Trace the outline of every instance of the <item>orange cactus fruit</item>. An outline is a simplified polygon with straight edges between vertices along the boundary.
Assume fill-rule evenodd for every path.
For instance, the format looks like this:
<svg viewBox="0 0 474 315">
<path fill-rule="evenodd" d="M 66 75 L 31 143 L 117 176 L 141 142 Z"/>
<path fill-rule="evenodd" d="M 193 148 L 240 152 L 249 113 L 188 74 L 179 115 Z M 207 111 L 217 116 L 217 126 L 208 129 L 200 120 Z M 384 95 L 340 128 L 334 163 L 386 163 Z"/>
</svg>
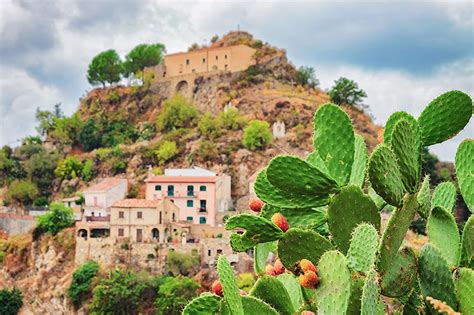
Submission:
<svg viewBox="0 0 474 315">
<path fill-rule="evenodd" d="M 223 290 L 222 285 L 220 281 L 221 280 L 218 280 L 214 281 L 211 288 L 213 293 L 219 296 L 223 297 Z"/>
<path fill-rule="evenodd" d="M 286 232 L 288 230 L 289 226 L 287 221 L 285 217 L 280 213 L 275 213 L 271 218 L 272 223 L 273 223 L 279 227 L 283 232 Z"/>
<path fill-rule="evenodd" d="M 260 212 L 264 204 L 261 200 L 257 198 L 254 198 L 250 200 L 249 205 L 250 210 L 254 211 L 255 212 Z"/>
</svg>

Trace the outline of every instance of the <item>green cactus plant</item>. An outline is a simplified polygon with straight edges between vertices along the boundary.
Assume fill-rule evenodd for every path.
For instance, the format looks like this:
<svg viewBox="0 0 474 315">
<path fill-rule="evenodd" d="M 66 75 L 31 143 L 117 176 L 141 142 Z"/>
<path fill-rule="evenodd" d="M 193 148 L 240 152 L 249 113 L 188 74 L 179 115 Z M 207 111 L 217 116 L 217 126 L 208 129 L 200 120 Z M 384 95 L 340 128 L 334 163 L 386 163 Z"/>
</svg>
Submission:
<svg viewBox="0 0 474 315">
<path fill-rule="evenodd" d="M 472 162 L 474 158 L 474 139 L 465 139 L 459 146 L 456 155 L 455 159 L 456 173 L 461 193 L 465 202 L 472 213 L 474 210 L 474 194 L 472 193 L 474 190 L 474 163 Z"/>
<path fill-rule="evenodd" d="M 452 182 L 445 182 L 436 186 L 432 196 L 431 203 L 432 208 L 439 206 L 443 207 L 447 210 L 452 211 L 454 208 L 457 192 L 456 194 L 456 189 Z"/>
<path fill-rule="evenodd" d="M 290 296 L 283 283 L 275 277 L 267 276 L 267 275 L 260 278 L 255 284 L 249 294 L 265 302 L 271 306 L 281 314 L 285 314 L 290 315 L 294 313 L 295 309 L 290 297 Z"/>
<path fill-rule="evenodd" d="M 431 244 L 437 247 L 450 266 L 454 266 L 458 265 L 460 257 L 460 239 L 455 219 L 451 213 L 446 209 L 440 206 L 437 206 L 432 209 L 431 214 L 428 220 L 427 229 L 427 233 Z"/>
</svg>

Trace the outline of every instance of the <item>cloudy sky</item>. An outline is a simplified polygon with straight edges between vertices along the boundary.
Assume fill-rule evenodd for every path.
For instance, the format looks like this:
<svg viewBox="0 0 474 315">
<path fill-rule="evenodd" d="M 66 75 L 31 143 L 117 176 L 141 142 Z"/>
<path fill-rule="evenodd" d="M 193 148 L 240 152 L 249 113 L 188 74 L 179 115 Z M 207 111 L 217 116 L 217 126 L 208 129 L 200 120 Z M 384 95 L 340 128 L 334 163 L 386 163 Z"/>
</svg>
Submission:
<svg viewBox="0 0 474 315">
<path fill-rule="evenodd" d="M 474 96 L 474 2 L 385 1 L 288 2 L 280 1 L 222 1 L 216 2 L 104 0 L 31 1 L 23 0 L 0 0 L 0 144 L 16 145 L 19 139 L 34 132 L 36 108 L 52 109 L 55 104 L 61 102 L 65 113 L 70 114 L 77 109 L 79 99 L 91 89 L 86 80 L 86 69 L 92 57 L 103 50 L 113 48 L 123 56 L 137 44 L 160 42 L 166 45 L 168 52 L 184 51 L 192 42 L 205 43 L 215 34 L 221 35 L 238 27 L 276 46 L 286 48 L 290 59 L 296 65 L 308 65 L 314 67 L 323 89 L 329 88 L 337 77 L 345 76 L 355 80 L 368 94 L 367 102 L 377 123 L 384 124 L 390 112 L 403 109 L 415 115 L 433 98 L 447 90 L 460 89 Z M 474 123 L 459 136 L 440 146 L 432 146 L 432 151 L 445 160 L 453 160 L 457 144 L 462 138 L 474 136 Z"/>
</svg>

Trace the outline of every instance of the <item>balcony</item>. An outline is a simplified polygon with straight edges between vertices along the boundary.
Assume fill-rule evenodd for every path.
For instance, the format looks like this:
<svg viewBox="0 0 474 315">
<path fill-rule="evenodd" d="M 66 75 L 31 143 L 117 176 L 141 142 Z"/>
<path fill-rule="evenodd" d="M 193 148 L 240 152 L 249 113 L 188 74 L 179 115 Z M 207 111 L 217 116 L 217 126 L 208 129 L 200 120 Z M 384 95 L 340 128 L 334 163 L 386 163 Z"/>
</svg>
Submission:
<svg viewBox="0 0 474 315">
<path fill-rule="evenodd" d="M 199 209 L 198 207 L 199 213 L 206 213 L 207 211 L 207 209 L 205 208 L 200 207 Z"/>
</svg>

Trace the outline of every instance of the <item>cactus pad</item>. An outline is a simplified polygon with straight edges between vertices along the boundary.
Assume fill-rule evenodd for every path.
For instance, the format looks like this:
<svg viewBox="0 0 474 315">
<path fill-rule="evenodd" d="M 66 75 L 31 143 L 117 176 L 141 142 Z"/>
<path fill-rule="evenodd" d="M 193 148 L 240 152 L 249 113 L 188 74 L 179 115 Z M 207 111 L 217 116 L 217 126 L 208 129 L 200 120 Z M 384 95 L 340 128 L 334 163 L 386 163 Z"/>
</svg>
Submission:
<svg viewBox="0 0 474 315">
<path fill-rule="evenodd" d="M 474 314 L 474 270 L 467 268 L 461 268 L 456 271 L 455 281 L 456 293 L 458 298 L 460 311 L 464 314 Z"/>
<path fill-rule="evenodd" d="M 327 222 L 327 214 L 325 208 L 319 207 L 321 208 L 297 209 L 284 209 L 276 207 L 271 206 L 267 204 L 262 208 L 260 215 L 261 216 L 269 220 L 271 220 L 272 215 L 279 212 L 286 218 L 290 227 L 296 227 L 316 230 Z"/>
<path fill-rule="evenodd" d="M 443 94 L 434 99 L 424 110 L 418 119 L 418 123 L 421 131 L 423 145 L 426 146 L 442 142 L 453 137 L 461 131 L 468 123 L 472 115 L 473 108 L 472 101 L 469 95 L 459 91 L 451 91 Z"/>
<path fill-rule="evenodd" d="M 346 314 L 349 315 L 360 315 L 361 313 L 361 304 L 362 288 L 364 284 L 364 280 L 362 277 L 358 276 L 354 273 L 352 277 L 351 290 L 351 294 L 349 300 L 349 302 Z"/>
<path fill-rule="evenodd" d="M 429 243 L 424 245 L 421 251 L 419 259 L 419 281 L 422 294 L 426 297 L 427 296 L 446 302 L 451 307 L 455 307 L 456 305 L 455 289 L 451 271 L 446 261 L 438 249 Z"/>
<path fill-rule="evenodd" d="M 219 278 L 221 282 L 223 290 L 224 300 L 227 305 L 229 309 L 231 314 L 243 315 L 244 312 L 240 295 L 239 290 L 234 277 L 234 272 L 227 259 L 223 254 L 218 257 L 217 267 Z"/>
<path fill-rule="evenodd" d="M 284 273 L 279 275 L 278 274 L 277 278 L 284 286 L 289 295 L 294 309 L 297 310 L 300 306 L 302 302 L 302 293 L 301 288 L 302 288 L 299 283 L 295 276 L 289 273 Z"/>
<path fill-rule="evenodd" d="M 381 287 L 382 292 L 385 296 L 394 297 L 400 297 L 409 293 L 416 284 L 417 279 L 416 274 L 416 269 L 417 267 L 415 254 L 411 248 L 405 248 L 407 247 L 401 249 L 397 254 L 387 270 L 382 274 Z"/>
<path fill-rule="evenodd" d="M 401 208 L 397 208 L 392 214 L 388 222 L 382 237 L 378 266 L 378 270 L 382 274 L 388 271 L 397 254 L 408 229 L 417 211 L 418 203 L 416 196 L 412 195 L 408 195 L 404 198 L 403 207 Z"/>
<path fill-rule="evenodd" d="M 463 231 L 462 237 L 462 241 L 461 265 L 469 267 L 474 269 L 474 215 L 471 215 L 465 224 Z"/>
<path fill-rule="evenodd" d="M 259 243 L 265 243 L 279 239 L 283 234 L 282 230 L 268 220 L 264 218 L 250 214 L 245 213 L 243 214 L 233 216 L 228 219 L 225 224 L 225 229 L 230 230 L 238 228 L 242 228 L 246 230 L 243 234 L 233 234 L 231 240 L 231 245 L 234 251 L 242 252 L 247 250 Z"/>
<path fill-rule="evenodd" d="M 443 207 L 451 212 L 454 207 L 456 199 L 456 189 L 452 182 L 444 182 L 438 185 L 437 185 L 433 193 L 431 203 L 432 208 L 439 206 Z"/>
<path fill-rule="evenodd" d="M 328 251 L 323 255 L 319 261 L 318 266 L 319 269 L 318 274 L 321 280 L 319 287 L 317 289 L 318 314 L 345 314 L 346 310 L 347 310 L 351 293 L 351 274 L 348 268 L 346 259 L 343 254 L 338 251 Z"/>
<path fill-rule="evenodd" d="M 458 229 L 454 218 L 451 212 L 440 206 L 436 206 L 432 210 L 427 223 L 427 233 L 429 240 L 440 252 L 450 266 L 454 266 L 458 265 L 460 256 L 460 239 Z"/>
<path fill-rule="evenodd" d="M 279 315 L 279 313 L 269 305 L 259 299 L 252 296 L 243 296 L 241 299 L 243 307 L 244 315 L 252 315 L 256 314 L 263 315 Z M 226 303 L 222 300 L 220 307 L 220 315 L 234 315 L 234 313 L 230 311 Z"/>
<path fill-rule="evenodd" d="M 328 196 L 323 196 L 316 194 L 303 194 L 287 190 L 280 189 L 272 185 L 267 178 L 266 170 L 262 170 L 257 177 L 254 186 L 255 192 L 260 199 L 269 204 L 274 206 L 288 209 L 297 208 L 306 208 L 317 207 L 325 205 L 329 202 Z"/>
<path fill-rule="evenodd" d="M 373 268 L 368 274 L 365 281 L 362 291 L 361 304 L 361 314 L 384 314 L 384 306 L 381 300 L 379 285 L 376 277 L 376 273 Z"/>
<path fill-rule="evenodd" d="M 325 238 L 316 232 L 294 228 L 290 228 L 279 241 L 277 249 L 278 253 L 278 256 L 285 267 L 291 271 L 295 271 L 296 263 L 302 259 L 307 259 L 314 263 L 318 261 L 324 252 L 333 249 L 332 244 Z"/>
<path fill-rule="evenodd" d="M 418 193 L 417 198 L 419 206 L 418 210 L 418 214 L 425 219 L 427 219 L 430 213 L 431 206 L 430 197 L 430 179 L 429 175 L 426 175 L 424 179 L 420 189 Z"/>
<path fill-rule="evenodd" d="M 375 261 L 379 246 L 379 236 L 377 231 L 374 226 L 366 223 L 361 223 L 353 231 L 349 249 L 347 254 L 348 264 L 349 268 L 353 271 L 367 274 L 372 267 Z"/>
<path fill-rule="evenodd" d="M 376 147 L 371 156 L 369 163 L 368 173 L 372 186 L 376 193 L 384 199 L 388 203 L 396 207 L 401 206 L 404 193 L 404 187 L 402 181 L 401 175 L 399 170 L 396 156 L 388 146 L 381 144 Z"/>
<path fill-rule="evenodd" d="M 342 188 L 340 193 L 333 197 L 332 201 L 328 208 L 328 223 L 330 231 L 334 241 L 342 252 L 346 253 L 349 247 L 352 231 L 357 225 L 364 222 L 372 224 L 378 231 L 380 228 L 380 215 L 375 204 L 371 199 L 371 198 L 363 194 L 362 190 L 356 186 L 346 186 Z"/>
<path fill-rule="evenodd" d="M 261 275 L 265 272 L 265 265 L 266 267 L 268 257 L 270 252 L 276 252 L 276 242 L 269 242 L 265 243 L 260 243 L 255 246 L 254 251 L 254 270 L 256 274 Z"/>
<path fill-rule="evenodd" d="M 353 127 L 349 117 L 340 107 L 333 104 L 324 104 L 316 112 L 314 116 L 314 134 L 313 143 L 314 147 L 326 165 L 330 175 L 336 180 L 339 185 L 344 185 L 348 183 L 350 176 L 354 158 L 354 143 L 355 139 Z"/>
<path fill-rule="evenodd" d="M 385 200 L 375 192 L 375 191 L 370 185 L 367 192 L 368 194 L 368 195 L 376 205 L 380 212 L 387 204 Z"/>
<path fill-rule="evenodd" d="M 474 210 L 474 144 L 474 139 L 466 139 L 458 147 L 455 159 L 456 173 L 461 193 L 465 202 L 472 213 Z"/>
<path fill-rule="evenodd" d="M 313 152 L 309 154 L 306 158 L 306 161 L 313 166 L 317 168 L 326 174 L 329 174 L 329 172 L 326 166 L 326 165 L 322 159 L 319 154 L 315 149 Z"/>
<path fill-rule="evenodd" d="M 279 281 L 276 277 L 268 276 L 264 276 L 259 278 L 255 284 L 249 294 L 265 302 L 271 306 L 281 314 L 292 315 L 295 311 L 292 302 L 288 293 L 283 283 Z"/>
<path fill-rule="evenodd" d="M 354 161 L 352 167 L 349 183 L 360 187 L 364 187 L 363 186 L 365 182 L 367 163 L 367 148 L 363 138 L 361 135 L 355 134 L 355 144 Z"/>
<path fill-rule="evenodd" d="M 189 303 L 186 306 L 183 311 L 183 315 L 192 315 L 196 314 L 207 315 L 213 315 L 217 313 L 219 309 L 219 305 L 221 300 L 221 298 L 217 295 L 205 292 L 198 297 L 194 299 Z"/>
<path fill-rule="evenodd" d="M 410 122 L 416 122 L 415 118 L 409 114 L 403 111 L 398 111 L 400 112 L 396 112 L 392 113 L 387 122 L 385 125 L 384 132 L 384 143 L 386 144 L 390 144 L 393 131 L 395 125 L 399 120 L 404 119 Z"/>
<path fill-rule="evenodd" d="M 420 136 L 416 122 L 410 122 L 404 119 L 401 119 L 395 124 L 392 135 L 391 148 L 397 159 L 402 181 L 406 190 L 411 193 L 416 193 L 418 189 L 418 185 L 420 180 L 421 162 L 420 153 Z"/>
</svg>

